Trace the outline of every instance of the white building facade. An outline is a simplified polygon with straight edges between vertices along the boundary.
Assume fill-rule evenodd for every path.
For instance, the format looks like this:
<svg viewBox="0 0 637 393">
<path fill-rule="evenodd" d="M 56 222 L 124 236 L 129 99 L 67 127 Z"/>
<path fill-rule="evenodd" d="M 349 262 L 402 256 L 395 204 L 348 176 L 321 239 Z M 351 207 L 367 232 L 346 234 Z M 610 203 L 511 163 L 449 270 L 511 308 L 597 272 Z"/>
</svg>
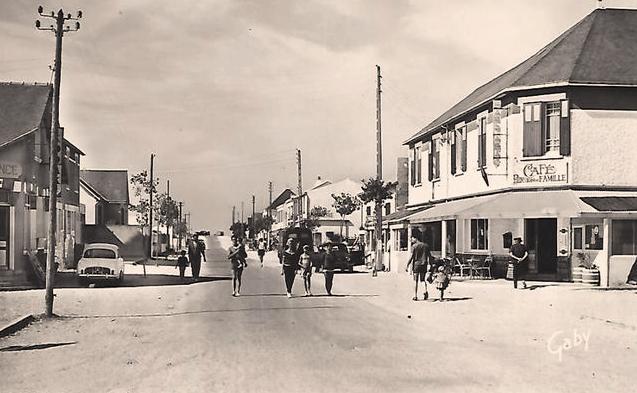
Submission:
<svg viewBox="0 0 637 393">
<path fill-rule="evenodd" d="M 405 142 L 409 149 L 410 181 L 408 206 L 413 214 L 405 215 L 409 231 L 429 243 L 437 255 L 476 259 L 492 255 L 495 274 L 504 275 L 511 237 L 521 236 L 529 249 L 529 276 L 537 279 L 569 281 L 574 266 L 593 263 L 599 267 L 602 286 L 624 283 L 637 253 L 637 172 L 633 161 L 637 140 L 637 74 L 628 47 L 636 47 L 637 37 L 627 21 L 637 22 L 637 11 L 598 9 L 570 29 L 529 59 L 479 88 Z M 606 40 L 615 40 L 612 44 L 599 40 L 603 30 Z"/>
</svg>

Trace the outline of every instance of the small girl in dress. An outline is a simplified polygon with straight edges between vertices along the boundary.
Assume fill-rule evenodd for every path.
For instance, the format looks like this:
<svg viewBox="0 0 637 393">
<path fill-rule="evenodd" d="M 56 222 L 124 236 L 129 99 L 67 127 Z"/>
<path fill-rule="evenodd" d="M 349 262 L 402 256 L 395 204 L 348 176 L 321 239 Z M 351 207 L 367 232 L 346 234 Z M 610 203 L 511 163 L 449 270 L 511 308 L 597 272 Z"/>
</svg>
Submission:
<svg viewBox="0 0 637 393">
<path fill-rule="evenodd" d="M 300 256 L 299 260 L 299 264 L 301 268 L 301 273 L 304 279 L 305 293 L 306 296 L 312 296 L 311 289 L 311 277 L 312 273 L 311 268 L 311 261 L 309 253 L 309 245 L 303 245 L 303 252 Z"/>
<path fill-rule="evenodd" d="M 436 287 L 440 292 L 440 301 L 442 302 L 444 299 L 444 292 L 448 286 L 450 281 L 449 276 L 445 270 L 445 265 L 438 266 L 438 271 L 434 275 L 434 283 Z"/>
</svg>

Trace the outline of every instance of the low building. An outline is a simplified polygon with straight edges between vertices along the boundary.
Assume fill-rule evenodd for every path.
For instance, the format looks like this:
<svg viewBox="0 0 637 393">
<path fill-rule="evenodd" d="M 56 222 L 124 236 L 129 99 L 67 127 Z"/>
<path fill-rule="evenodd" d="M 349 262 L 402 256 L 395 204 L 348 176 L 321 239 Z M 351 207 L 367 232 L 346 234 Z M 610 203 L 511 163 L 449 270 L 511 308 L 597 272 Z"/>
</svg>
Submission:
<svg viewBox="0 0 637 393">
<path fill-rule="evenodd" d="M 597 9 L 524 62 L 478 88 L 406 141 L 410 154 L 410 183 L 408 208 L 424 208 L 408 218 L 410 231 L 430 243 L 436 254 L 483 259 L 490 254 L 494 257 L 496 274 L 504 274 L 511 236 L 521 236 L 529 249 L 529 271 L 532 278 L 548 280 L 569 281 L 574 265 L 594 263 L 600 268 L 602 286 L 623 283 L 637 254 L 637 175 L 634 169 L 634 149 L 637 144 L 637 72 L 634 55 L 637 51 L 637 10 L 613 9 Z"/>
<path fill-rule="evenodd" d="M 128 181 L 128 174 L 127 170 L 81 170 L 80 175 L 80 201 L 85 207 L 85 224 L 90 225 L 128 225 L 129 190 Z"/>
<path fill-rule="evenodd" d="M 21 282 L 32 272 L 36 263 L 44 263 L 47 244 L 49 213 L 49 171 L 52 86 L 48 84 L 28 84 L 0 83 L 0 279 L 9 282 Z M 75 260 L 75 244 L 81 242 L 81 210 L 79 200 L 79 168 L 82 151 L 62 137 L 61 159 L 57 212 L 56 253 L 61 267 L 73 267 Z"/>
<path fill-rule="evenodd" d="M 301 214 L 302 219 L 307 219 L 311 217 L 312 208 L 326 208 L 327 216 L 312 218 L 318 225 L 313 229 L 314 243 L 320 244 L 335 238 L 347 239 L 357 236 L 362 220 L 360 209 L 342 218 L 336 211 L 334 205 L 335 199 L 331 196 L 344 194 L 356 197 L 361 191 L 362 182 L 347 178 L 334 182 L 324 180 L 319 177 L 313 186 L 295 201 L 298 209 L 299 202 L 303 207 Z"/>
</svg>

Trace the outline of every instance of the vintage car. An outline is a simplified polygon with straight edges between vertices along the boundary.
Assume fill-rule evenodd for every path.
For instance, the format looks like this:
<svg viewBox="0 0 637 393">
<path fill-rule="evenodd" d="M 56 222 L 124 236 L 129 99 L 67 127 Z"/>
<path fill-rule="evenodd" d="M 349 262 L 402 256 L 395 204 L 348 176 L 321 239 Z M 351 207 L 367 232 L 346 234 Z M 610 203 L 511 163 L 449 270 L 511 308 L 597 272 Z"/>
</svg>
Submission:
<svg viewBox="0 0 637 393">
<path fill-rule="evenodd" d="M 354 266 L 364 265 L 364 259 L 362 256 L 362 251 L 351 251 L 346 243 L 327 242 L 320 246 L 319 251 L 317 254 L 318 258 L 312 258 L 314 265 L 322 266 L 322 258 L 320 258 L 327 248 L 331 248 L 336 260 L 336 269 L 343 271 L 353 272 Z"/>
<path fill-rule="evenodd" d="M 116 245 L 104 243 L 94 243 L 86 245 L 81 258 L 78 263 L 77 270 L 77 276 L 81 283 L 87 283 L 95 281 L 110 280 L 115 280 L 122 283 L 124 276 L 124 261 L 119 255 L 119 249 Z"/>
</svg>

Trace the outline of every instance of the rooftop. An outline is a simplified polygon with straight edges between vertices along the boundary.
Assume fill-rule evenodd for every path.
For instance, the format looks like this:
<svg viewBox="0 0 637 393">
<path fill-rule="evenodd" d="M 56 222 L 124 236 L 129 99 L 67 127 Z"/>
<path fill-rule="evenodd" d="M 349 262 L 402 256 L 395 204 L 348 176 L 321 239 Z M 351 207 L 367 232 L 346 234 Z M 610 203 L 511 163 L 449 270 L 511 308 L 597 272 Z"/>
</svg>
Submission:
<svg viewBox="0 0 637 393">
<path fill-rule="evenodd" d="M 637 86 L 637 9 L 615 9 L 609 8 L 595 10 L 532 56 L 510 70 L 479 87 L 432 122 L 404 142 L 404 144 L 412 143 L 448 123 L 453 121 L 467 112 L 489 102 L 510 91 L 550 86 L 569 85 L 592 85 Z"/>
</svg>

